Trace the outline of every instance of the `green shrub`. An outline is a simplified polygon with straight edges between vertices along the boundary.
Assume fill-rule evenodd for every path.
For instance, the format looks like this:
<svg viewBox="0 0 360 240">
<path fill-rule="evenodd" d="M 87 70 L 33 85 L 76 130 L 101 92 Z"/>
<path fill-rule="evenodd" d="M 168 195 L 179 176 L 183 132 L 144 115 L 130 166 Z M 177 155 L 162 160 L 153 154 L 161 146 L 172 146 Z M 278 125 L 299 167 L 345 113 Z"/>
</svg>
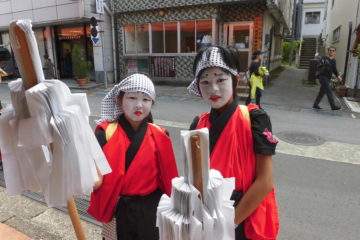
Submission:
<svg viewBox="0 0 360 240">
<path fill-rule="evenodd" d="M 283 43 L 283 53 L 282 51 L 283 62 L 288 62 L 289 60 L 290 51 L 291 47 L 291 42 L 285 41 Z M 293 61 L 295 61 L 296 55 L 297 51 L 298 52 L 300 45 L 300 41 L 294 41 L 294 46 L 293 57 Z"/>
<path fill-rule="evenodd" d="M 92 65 L 90 61 L 86 61 L 85 56 L 81 48 L 77 46 L 76 46 L 72 49 L 71 58 L 72 56 L 73 72 L 73 76 L 76 78 L 86 78 L 88 75 L 89 70 L 91 69 Z"/>
</svg>

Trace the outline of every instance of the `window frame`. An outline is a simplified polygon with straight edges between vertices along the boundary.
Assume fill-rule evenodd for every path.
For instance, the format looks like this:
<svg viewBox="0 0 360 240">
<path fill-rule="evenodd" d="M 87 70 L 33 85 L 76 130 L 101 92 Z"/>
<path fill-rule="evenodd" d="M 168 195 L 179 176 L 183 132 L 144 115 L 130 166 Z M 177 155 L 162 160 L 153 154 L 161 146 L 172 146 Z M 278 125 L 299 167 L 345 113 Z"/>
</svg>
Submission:
<svg viewBox="0 0 360 240">
<path fill-rule="evenodd" d="M 321 23 L 320 19 L 321 21 L 321 11 L 308 11 L 310 12 L 305 12 L 305 15 L 304 24 L 319 24 Z M 316 14 L 314 13 L 318 13 L 319 15 L 318 19 L 318 23 L 311 23 L 307 22 L 307 14 L 308 14 L 312 16 Z"/>
<path fill-rule="evenodd" d="M 122 53 L 124 57 L 129 57 L 150 56 L 196 56 L 198 49 L 196 49 L 196 43 L 197 25 L 197 21 L 206 20 L 211 20 L 212 45 L 215 45 L 216 41 L 216 19 L 214 18 L 209 19 L 193 19 L 178 21 L 155 22 L 147 23 L 140 23 L 128 24 L 121 26 L 122 32 L 122 46 L 123 50 Z M 126 53 L 125 30 L 125 26 L 133 25 L 135 30 L 135 42 L 137 38 L 136 29 L 137 31 L 137 27 L 135 26 L 141 24 L 148 24 L 149 44 L 149 53 L 138 53 L 137 44 L 135 47 L 137 53 Z M 190 53 L 181 53 L 181 27 L 180 23 L 183 21 L 194 21 L 195 23 L 194 39 L 196 52 Z M 165 53 L 166 49 L 165 28 L 165 22 L 177 22 L 177 51 L 174 53 Z M 163 33 L 164 53 L 153 53 L 152 28 L 152 24 L 159 24 L 161 23 L 163 27 Z"/>
<path fill-rule="evenodd" d="M 341 25 L 339 26 L 333 30 L 332 41 L 332 43 L 335 43 L 340 41 L 341 34 L 340 36 L 341 30 Z M 337 35 L 337 37 L 335 40 L 335 35 Z"/>
</svg>

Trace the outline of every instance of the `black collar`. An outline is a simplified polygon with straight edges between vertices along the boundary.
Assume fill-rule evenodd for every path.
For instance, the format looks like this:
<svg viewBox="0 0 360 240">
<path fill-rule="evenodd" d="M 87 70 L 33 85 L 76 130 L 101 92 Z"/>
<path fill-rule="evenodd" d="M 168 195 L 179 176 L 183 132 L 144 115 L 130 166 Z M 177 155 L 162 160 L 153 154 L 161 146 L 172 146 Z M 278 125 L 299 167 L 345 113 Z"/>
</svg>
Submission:
<svg viewBox="0 0 360 240">
<path fill-rule="evenodd" d="M 144 139 L 147 129 L 148 125 L 146 119 L 143 120 L 139 127 L 137 131 L 134 131 L 131 125 L 125 117 L 123 113 L 119 118 L 118 121 L 120 125 L 121 125 L 128 137 L 131 143 L 130 144 L 126 152 L 125 168 L 125 172 L 129 168 L 131 163 L 140 147 L 142 142 Z"/>
<path fill-rule="evenodd" d="M 210 153 L 212 152 L 218 139 L 229 120 L 235 111 L 238 105 L 237 101 L 235 100 L 221 113 L 214 109 L 211 109 L 210 113 L 210 117 L 211 127 L 209 131 L 210 146 Z"/>
</svg>

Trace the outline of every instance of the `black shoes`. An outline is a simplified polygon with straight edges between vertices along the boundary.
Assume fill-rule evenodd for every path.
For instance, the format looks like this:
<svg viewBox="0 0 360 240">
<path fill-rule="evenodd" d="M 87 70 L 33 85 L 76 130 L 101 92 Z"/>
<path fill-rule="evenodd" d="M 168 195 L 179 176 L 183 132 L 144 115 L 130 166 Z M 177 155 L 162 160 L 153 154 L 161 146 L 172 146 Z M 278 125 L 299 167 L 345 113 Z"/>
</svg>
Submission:
<svg viewBox="0 0 360 240">
<path fill-rule="evenodd" d="M 338 106 L 334 106 L 330 108 L 332 109 L 330 110 L 338 110 L 342 108 Z"/>
<path fill-rule="evenodd" d="M 313 108 L 316 109 L 321 110 L 322 108 L 317 105 L 314 105 Z"/>
</svg>

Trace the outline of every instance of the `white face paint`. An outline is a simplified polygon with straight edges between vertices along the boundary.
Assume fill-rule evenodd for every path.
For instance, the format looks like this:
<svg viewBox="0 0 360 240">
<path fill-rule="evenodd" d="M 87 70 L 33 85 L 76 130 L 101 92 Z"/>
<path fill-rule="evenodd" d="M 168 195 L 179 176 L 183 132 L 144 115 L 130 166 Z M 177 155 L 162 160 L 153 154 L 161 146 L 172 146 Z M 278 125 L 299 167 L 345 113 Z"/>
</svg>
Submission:
<svg viewBox="0 0 360 240">
<path fill-rule="evenodd" d="M 221 68 L 217 67 L 213 67 L 204 70 L 201 75 L 199 81 L 199 86 L 202 96 L 204 100 L 211 108 L 218 109 L 224 107 L 231 99 L 233 95 L 232 83 L 232 79 L 231 74 L 224 72 Z"/>
<path fill-rule="evenodd" d="M 126 92 L 123 97 L 121 106 L 124 112 L 125 116 L 133 121 L 137 122 L 141 122 L 143 119 L 149 115 L 153 101 L 150 96 L 145 93 L 139 92 Z"/>
</svg>

